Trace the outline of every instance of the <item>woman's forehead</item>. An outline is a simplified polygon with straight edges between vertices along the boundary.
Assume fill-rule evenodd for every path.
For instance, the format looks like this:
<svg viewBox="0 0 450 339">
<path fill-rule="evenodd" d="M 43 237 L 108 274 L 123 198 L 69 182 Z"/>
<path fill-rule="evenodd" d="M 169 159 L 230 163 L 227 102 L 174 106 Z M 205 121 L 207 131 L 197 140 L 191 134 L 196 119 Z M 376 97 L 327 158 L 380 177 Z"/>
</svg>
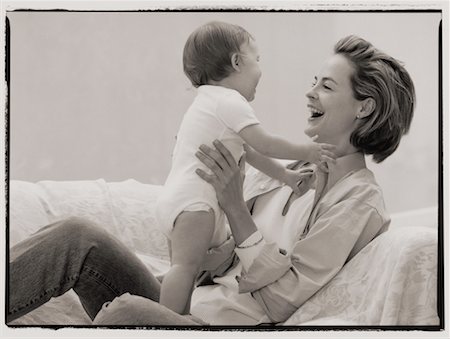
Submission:
<svg viewBox="0 0 450 339">
<path fill-rule="evenodd" d="M 341 54 L 335 54 L 327 59 L 319 74 L 319 78 L 330 78 L 334 81 L 339 84 L 350 84 L 350 78 L 354 71 L 354 69 L 350 61 L 346 57 Z"/>
</svg>

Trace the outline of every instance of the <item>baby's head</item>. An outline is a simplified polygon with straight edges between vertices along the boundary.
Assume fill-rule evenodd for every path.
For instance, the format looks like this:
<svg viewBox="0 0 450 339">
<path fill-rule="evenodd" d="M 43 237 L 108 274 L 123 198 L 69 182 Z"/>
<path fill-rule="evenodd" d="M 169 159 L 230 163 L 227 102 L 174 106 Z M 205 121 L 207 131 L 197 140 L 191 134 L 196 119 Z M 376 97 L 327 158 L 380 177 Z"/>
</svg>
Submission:
<svg viewBox="0 0 450 339">
<path fill-rule="evenodd" d="M 227 82 L 228 87 L 238 90 L 247 100 L 251 101 L 254 96 L 254 91 L 261 75 L 258 64 L 259 58 L 257 47 L 253 38 L 246 30 L 239 26 L 223 22 L 214 21 L 201 26 L 194 31 L 189 37 L 185 45 L 183 55 L 183 67 L 185 73 L 190 80 L 194 87 L 210 84 L 221 84 L 225 79 L 232 80 Z"/>
</svg>

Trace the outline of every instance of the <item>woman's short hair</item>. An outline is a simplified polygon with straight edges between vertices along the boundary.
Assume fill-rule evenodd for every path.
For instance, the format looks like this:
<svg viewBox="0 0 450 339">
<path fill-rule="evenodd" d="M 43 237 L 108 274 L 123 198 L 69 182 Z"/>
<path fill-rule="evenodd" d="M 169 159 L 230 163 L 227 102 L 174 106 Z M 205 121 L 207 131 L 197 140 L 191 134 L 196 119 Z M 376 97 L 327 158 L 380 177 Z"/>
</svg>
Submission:
<svg viewBox="0 0 450 339">
<path fill-rule="evenodd" d="M 183 70 L 195 88 L 209 83 L 210 80 L 219 81 L 225 78 L 234 71 L 231 61 L 231 56 L 235 53 L 239 53 L 241 45 L 249 42 L 252 37 L 246 30 L 237 25 L 217 21 L 213 21 L 199 27 L 188 38 L 183 51 Z"/>
<path fill-rule="evenodd" d="M 397 148 L 403 135 L 409 131 L 415 105 L 415 91 L 413 81 L 401 62 L 377 49 L 371 43 L 357 36 L 349 36 L 338 41 L 334 48 L 335 53 L 345 56 L 351 63 L 355 70 L 351 78 L 352 87 L 354 96 L 357 100 L 363 100 L 372 97 L 375 103 L 374 111 L 368 116 L 361 119 L 361 123 L 351 135 L 350 141 L 357 149 L 373 156 L 373 160 L 377 163 L 381 162 L 393 153 Z"/>
</svg>

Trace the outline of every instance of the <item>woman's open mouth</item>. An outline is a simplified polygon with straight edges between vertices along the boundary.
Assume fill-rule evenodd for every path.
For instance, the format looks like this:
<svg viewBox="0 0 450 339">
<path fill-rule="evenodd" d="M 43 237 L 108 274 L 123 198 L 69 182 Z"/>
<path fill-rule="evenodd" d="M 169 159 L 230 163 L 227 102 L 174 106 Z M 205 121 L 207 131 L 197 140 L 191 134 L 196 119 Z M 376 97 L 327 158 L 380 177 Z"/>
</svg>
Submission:
<svg viewBox="0 0 450 339">
<path fill-rule="evenodd" d="M 311 105 L 309 105 L 307 106 L 310 111 L 311 114 L 309 119 L 316 119 L 322 117 L 325 113 L 322 111 L 318 109 Z"/>
</svg>

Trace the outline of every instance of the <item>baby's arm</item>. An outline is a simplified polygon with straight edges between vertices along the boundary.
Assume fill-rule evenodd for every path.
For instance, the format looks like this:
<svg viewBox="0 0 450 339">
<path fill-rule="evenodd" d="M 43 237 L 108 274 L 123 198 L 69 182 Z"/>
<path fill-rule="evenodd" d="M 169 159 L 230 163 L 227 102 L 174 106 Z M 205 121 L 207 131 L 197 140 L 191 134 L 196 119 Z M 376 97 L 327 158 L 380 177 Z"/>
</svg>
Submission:
<svg viewBox="0 0 450 339">
<path fill-rule="evenodd" d="M 327 144 L 319 143 L 296 144 L 274 135 L 267 133 L 258 123 L 244 128 L 239 133 L 245 142 L 260 153 L 266 156 L 275 158 L 297 160 L 303 160 L 318 163 L 329 161 L 334 161 L 336 155 L 332 152 L 335 150 L 335 146 Z"/>
<path fill-rule="evenodd" d="M 273 178 L 284 182 L 285 177 L 286 169 L 282 164 L 272 158 L 265 156 L 259 152 L 258 152 L 248 145 L 244 143 L 244 149 L 246 153 L 246 157 L 245 158 L 248 163 L 255 168 Z"/>
<path fill-rule="evenodd" d="M 249 164 L 257 169 L 262 172 L 271 177 L 287 184 L 293 189 L 295 193 L 300 193 L 298 185 L 303 178 L 312 174 L 312 172 L 308 171 L 296 171 L 288 169 L 280 163 L 274 159 L 266 156 L 256 151 L 246 144 L 244 144 L 244 148 L 246 153 L 246 160 Z"/>
<path fill-rule="evenodd" d="M 178 217 L 171 235 L 171 267 L 168 273 L 164 277 L 161 288 L 159 303 L 180 314 L 189 314 L 190 302 L 195 280 L 206 253 L 209 248 L 215 224 L 214 212 L 199 211 L 197 212 L 182 212 Z"/>
</svg>

